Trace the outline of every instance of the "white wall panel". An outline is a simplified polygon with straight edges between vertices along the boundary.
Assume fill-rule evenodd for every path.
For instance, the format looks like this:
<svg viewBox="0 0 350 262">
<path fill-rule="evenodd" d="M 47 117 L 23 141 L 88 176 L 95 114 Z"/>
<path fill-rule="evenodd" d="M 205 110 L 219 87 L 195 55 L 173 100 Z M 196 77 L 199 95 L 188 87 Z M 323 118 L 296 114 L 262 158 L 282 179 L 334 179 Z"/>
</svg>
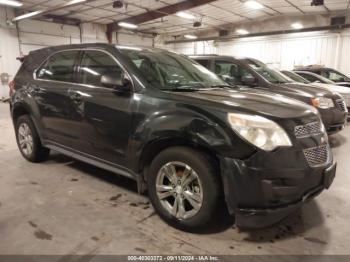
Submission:
<svg viewBox="0 0 350 262">
<path fill-rule="evenodd" d="M 261 60 L 278 68 L 283 69 L 293 69 L 295 65 L 322 64 L 334 67 L 335 65 L 335 52 L 337 40 L 337 35 L 333 34 L 326 35 L 320 34 L 316 35 L 293 36 L 284 36 L 279 38 L 273 37 L 263 37 L 252 39 L 242 39 L 218 44 L 218 54 L 252 57 Z"/>
<path fill-rule="evenodd" d="M 350 58 L 349 60 L 350 52 L 350 35 L 346 35 L 342 38 L 342 42 L 340 45 L 339 66 L 340 70 L 350 76 Z"/>
<path fill-rule="evenodd" d="M 24 55 L 28 53 L 33 50 L 49 46 L 58 45 L 63 45 L 67 44 L 80 43 L 80 32 L 79 27 L 75 26 L 66 25 L 62 25 L 54 23 L 32 20 L 24 20 L 19 22 L 19 35 L 21 50 Z"/>
<path fill-rule="evenodd" d="M 12 77 L 14 76 L 20 64 L 21 63 L 15 59 L 19 56 L 19 49 L 16 31 L 14 26 L 9 26 L 6 24 L 5 13 L 5 9 L 0 7 L 0 73 L 8 73 Z M 7 97 L 9 92 L 8 85 L 4 83 L 4 86 L 0 81 L 0 98 Z M 13 13 L 9 10 L 7 10 L 9 17 Z"/>
<path fill-rule="evenodd" d="M 213 43 L 209 41 L 204 42 L 171 44 L 168 48 L 177 52 L 185 54 L 203 54 L 216 53 L 220 55 L 228 55 L 252 57 L 260 60 L 279 69 L 292 69 L 297 65 L 319 64 L 339 69 L 346 74 L 350 76 L 350 63 L 347 58 L 350 51 L 350 34 L 344 31 L 342 34 L 327 32 L 317 32 L 264 37 L 246 38 L 238 39 L 230 41 Z"/>
<path fill-rule="evenodd" d="M 120 45 L 134 45 L 149 46 L 153 46 L 153 38 L 149 37 L 144 37 L 136 34 L 124 33 L 118 33 L 116 42 Z"/>
</svg>

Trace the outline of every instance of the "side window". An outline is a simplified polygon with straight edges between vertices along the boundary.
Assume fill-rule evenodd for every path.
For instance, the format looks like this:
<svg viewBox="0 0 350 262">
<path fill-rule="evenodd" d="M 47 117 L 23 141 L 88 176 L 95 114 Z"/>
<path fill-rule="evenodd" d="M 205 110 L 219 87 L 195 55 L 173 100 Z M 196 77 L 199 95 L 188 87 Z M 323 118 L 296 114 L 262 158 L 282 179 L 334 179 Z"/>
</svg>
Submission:
<svg viewBox="0 0 350 262">
<path fill-rule="evenodd" d="M 195 61 L 200 64 L 208 69 L 209 69 L 210 63 L 210 61 L 208 60 L 200 59 Z"/>
<path fill-rule="evenodd" d="M 121 79 L 122 75 L 122 69 L 112 57 L 106 53 L 99 51 L 92 50 L 88 50 L 84 52 L 84 54 L 81 63 L 79 73 L 79 81 L 84 84 L 96 86 L 102 86 L 101 81 L 102 76 L 107 77 L 110 79 Z"/>
<path fill-rule="evenodd" d="M 334 71 L 330 71 L 329 70 L 328 75 L 326 78 L 330 79 L 331 81 L 338 82 L 344 81 L 344 76 L 343 76 L 340 74 Z"/>
<path fill-rule="evenodd" d="M 74 82 L 74 71 L 75 61 L 79 52 L 80 51 L 72 50 L 70 51 L 63 51 L 53 55 L 47 60 L 37 73 L 37 77 L 41 79 L 52 80 L 66 82 Z"/>
<path fill-rule="evenodd" d="M 300 75 L 306 79 L 311 82 L 314 82 L 319 81 L 317 78 L 311 75 L 307 74 L 300 73 Z"/>
<path fill-rule="evenodd" d="M 242 79 L 245 76 L 254 77 L 248 71 L 239 65 L 236 64 L 232 62 L 217 60 L 219 61 L 215 61 L 215 73 L 222 78 L 222 79 L 230 84 L 243 84 Z"/>
</svg>

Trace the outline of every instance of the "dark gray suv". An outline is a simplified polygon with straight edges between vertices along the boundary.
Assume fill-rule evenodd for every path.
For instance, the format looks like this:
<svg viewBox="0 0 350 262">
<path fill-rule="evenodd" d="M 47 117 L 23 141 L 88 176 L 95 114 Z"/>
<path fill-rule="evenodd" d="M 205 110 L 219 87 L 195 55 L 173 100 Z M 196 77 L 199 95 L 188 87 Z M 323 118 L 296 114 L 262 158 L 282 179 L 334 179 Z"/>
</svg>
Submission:
<svg viewBox="0 0 350 262">
<path fill-rule="evenodd" d="M 139 192 L 147 192 L 156 211 L 165 221 L 179 228 L 187 230 L 205 227 L 216 218 L 222 219 L 217 211 L 226 200 L 228 211 L 235 216 L 237 226 L 260 227 L 275 223 L 331 185 L 335 176 L 336 169 L 325 131 L 317 110 L 301 102 L 281 96 L 275 101 L 275 95 L 253 90 L 234 90 L 213 73 L 187 57 L 163 50 L 151 48 L 117 46 L 105 44 L 85 44 L 53 47 L 33 51 L 26 57 L 11 86 L 11 97 L 10 106 L 19 150 L 26 159 L 33 162 L 43 161 L 48 157 L 51 149 L 88 163 L 128 177 L 137 181 Z"/>
<path fill-rule="evenodd" d="M 285 76 L 278 71 L 271 69 L 263 63 L 255 59 L 249 58 L 238 58 L 230 56 L 204 55 L 202 56 L 190 56 L 196 61 L 218 75 L 230 85 L 242 85 L 263 90 L 270 92 L 287 96 L 301 101 L 316 107 L 320 113 L 328 134 L 333 134 L 342 130 L 346 122 L 347 116 L 347 108 L 344 100 L 339 94 L 333 93 L 324 88 L 316 87 L 305 84 L 295 82 Z"/>
</svg>

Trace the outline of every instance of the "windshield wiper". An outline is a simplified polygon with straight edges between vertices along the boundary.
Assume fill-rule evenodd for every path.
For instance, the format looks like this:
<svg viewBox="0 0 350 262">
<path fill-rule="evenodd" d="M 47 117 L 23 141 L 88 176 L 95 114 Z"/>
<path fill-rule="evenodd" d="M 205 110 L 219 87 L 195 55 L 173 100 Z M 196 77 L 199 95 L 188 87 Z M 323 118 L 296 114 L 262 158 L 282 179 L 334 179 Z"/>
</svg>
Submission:
<svg viewBox="0 0 350 262">
<path fill-rule="evenodd" d="M 166 89 L 160 89 L 163 91 L 180 92 L 192 92 L 201 91 L 204 89 L 192 88 L 168 88 Z"/>
<path fill-rule="evenodd" d="M 214 88 L 218 88 L 225 89 L 230 88 L 228 89 L 237 88 L 239 87 L 236 85 L 222 84 L 218 85 L 212 85 L 209 87 Z"/>
</svg>

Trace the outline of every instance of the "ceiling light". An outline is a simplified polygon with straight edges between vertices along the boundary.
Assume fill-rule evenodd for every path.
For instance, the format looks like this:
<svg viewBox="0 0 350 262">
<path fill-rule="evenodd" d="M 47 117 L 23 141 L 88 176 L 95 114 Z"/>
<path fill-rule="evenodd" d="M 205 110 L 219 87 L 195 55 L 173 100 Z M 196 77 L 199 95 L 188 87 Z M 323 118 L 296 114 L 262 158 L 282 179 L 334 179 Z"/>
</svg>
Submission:
<svg viewBox="0 0 350 262">
<path fill-rule="evenodd" d="M 65 5 L 71 5 L 83 2 L 87 1 L 85 0 L 72 0 Z"/>
<path fill-rule="evenodd" d="M 264 6 L 258 2 L 253 0 L 248 0 L 250 1 L 246 1 L 244 4 L 248 7 L 253 8 L 251 9 L 256 9 L 256 10 L 264 8 Z"/>
<path fill-rule="evenodd" d="M 43 11 L 42 12 L 41 10 L 32 12 L 22 15 L 18 16 L 13 19 L 12 20 L 12 21 L 16 21 L 20 20 L 34 16 L 43 12 Z"/>
<path fill-rule="evenodd" d="M 243 35 L 246 35 L 250 33 L 246 30 L 244 29 L 238 29 L 237 28 L 236 33 Z"/>
<path fill-rule="evenodd" d="M 176 15 L 182 18 L 189 19 L 193 19 L 197 18 L 193 15 L 189 13 L 180 11 L 181 12 L 177 12 Z"/>
<path fill-rule="evenodd" d="M 120 22 L 117 24 L 121 27 L 127 28 L 130 29 L 136 29 L 138 26 L 134 24 L 125 22 Z"/>
<path fill-rule="evenodd" d="M 303 27 L 304 26 L 300 23 L 293 23 L 291 26 L 292 28 L 297 29 L 302 29 Z"/>
<path fill-rule="evenodd" d="M 184 35 L 185 38 L 190 39 L 197 39 L 198 37 L 194 35 L 190 35 L 186 34 L 188 35 Z"/>
<path fill-rule="evenodd" d="M 23 4 L 17 1 L 11 0 L 0 0 L 0 5 L 6 5 L 18 7 L 23 5 Z"/>
</svg>

